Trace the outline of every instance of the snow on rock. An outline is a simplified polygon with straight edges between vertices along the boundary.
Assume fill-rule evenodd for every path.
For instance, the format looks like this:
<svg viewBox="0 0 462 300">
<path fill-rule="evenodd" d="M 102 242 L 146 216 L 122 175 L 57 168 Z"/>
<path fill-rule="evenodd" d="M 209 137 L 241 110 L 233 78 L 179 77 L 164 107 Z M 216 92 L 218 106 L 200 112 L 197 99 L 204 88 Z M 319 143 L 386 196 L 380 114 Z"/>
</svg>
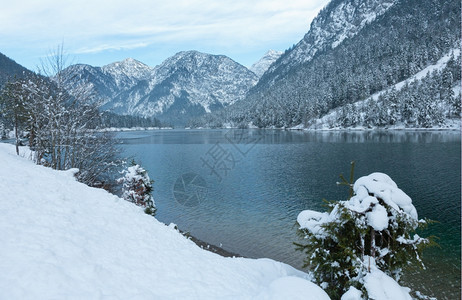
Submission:
<svg viewBox="0 0 462 300">
<path fill-rule="evenodd" d="M 101 67 L 95 67 L 87 65 L 72 65 L 65 69 L 62 74 L 65 81 L 65 85 L 69 87 L 68 92 L 72 95 L 79 95 L 82 89 L 87 90 L 94 100 L 102 101 L 102 109 L 111 111 L 117 114 L 125 114 L 149 117 L 167 114 L 184 115 L 188 117 L 197 117 L 201 114 L 217 110 L 244 98 L 248 90 L 257 83 L 258 77 L 251 71 L 228 57 L 221 55 L 214 55 L 193 51 L 182 51 L 167 59 L 156 67 L 152 68 L 134 59 L 130 58 Z"/>
<path fill-rule="evenodd" d="M 360 178 L 356 181 L 353 188 L 357 196 L 352 197 L 353 201 L 357 201 L 361 202 L 369 198 L 364 198 L 365 195 L 363 187 L 367 190 L 368 194 L 372 194 L 376 197 L 381 199 L 388 205 L 397 210 L 402 210 L 416 220 L 418 219 L 417 211 L 416 210 L 412 203 L 412 199 L 408 195 L 398 188 L 396 184 L 388 175 L 376 172 Z"/>
<path fill-rule="evenodd" d="M 26 158 L 14 155 L 14 146 L 0 143 L 0 258 L 0 299 L 253 299 L 329 299 L 325 292 L 307 280 L 308 275 L 280 262 L 268 259 L 225 258 L 201 249 L 170 226 L 161 223 L 151 216 L 144 214 L 143 209 L 101 189 L 91 188 L 75 181 L 72 175 L 76 170 L 60 172 L 34 164 Z"/>
<path fill-rule="evenodd" d="M 282 51 L 269 50 L 264 56 L 252 65 L 249 69 L 259 77 L 261 77 L 266 71 L 283 53 Z"/>
<path fill-rule="evenodd" d="M 100 69 L 105 73 L 114 77 L 118 85 L 122 82 L 128 80 L 145 80 L 149 78 L 153 70 L 152 68 L 132 58 L 128 58 L 119 62 L 115 62 L 104 66 Z"/>
<path fill-rule="evenodd" d="M 378 300 L 410 300 L 413 298 L 409 295 L 410 289 L 406 287 L 401 287 L 395 280 L 376 268 L 374 268 L 372 272 L 367 274 L 364 279 L 365 282 L 364 285 L 368 293 L 369 299 Z"/>
<path fill-rule="evenodd" d="M 281 68 L 284 75 L 288 73 L 294 66 L 299 65 L 312 60 L 316 54 L 324 49 L 332 49 L 340 45 L 346 38 L 351 38 L 360 32 L 361 29 L 376 18 L 383 14 L 397 2 L 397 0 L 379 0 L 363 1 L 350 0 L 346 1 L 331 1 L 326 6 L 311 23 L 310 29 L 301 41 L 297 43 L 295 47 L 282 56 L 278 63 L 270 65 L 267 73 L 272 73 Z"/>
</svg>

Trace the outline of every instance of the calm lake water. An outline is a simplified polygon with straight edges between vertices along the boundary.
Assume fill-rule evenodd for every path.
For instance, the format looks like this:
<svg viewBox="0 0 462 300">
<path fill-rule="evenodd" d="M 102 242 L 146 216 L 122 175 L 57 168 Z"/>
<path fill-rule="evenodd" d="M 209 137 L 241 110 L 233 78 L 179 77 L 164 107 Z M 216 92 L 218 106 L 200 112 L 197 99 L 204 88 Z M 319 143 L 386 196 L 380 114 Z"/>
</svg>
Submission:
<svg viewBox="0 0 462 300">
<path fill-rule="evenodd" d="M 425 252 L 424 260 L 428 270 L 409 270 L 404 278 L 405 284 L 428 295 L 443 299 L 460 299 L 461 253 L 461 144 L 460 132 L 293 132 L 278 130 L 160 130 L 118 133 L 124 155 L 133 157 L 144 166 L 155 181 L 154 194 L 158 210 L 157 219 L 168 224 L 172 222 L 202 240 L 220 246 L 229 251 L 248 257 L 266 257 L 285 262 L 300 269 L 302 265 L 303 254 L 294 250 L 293 241 L 299 241 L 295 224 L 298 213 L 305 209 L 324 210 L 321 199 L 344 200 L 349 195 L 346 187 L 336 185 L 340 172 L 349 175 L 351 161 L 356 160 L 355 178 L 377 171 L 387 173 L 412 199 L 421 219 L 425 217 L 437 221 L 425 234 L 438 236 L 440 248 L 433 248 Z"/>
</svg>

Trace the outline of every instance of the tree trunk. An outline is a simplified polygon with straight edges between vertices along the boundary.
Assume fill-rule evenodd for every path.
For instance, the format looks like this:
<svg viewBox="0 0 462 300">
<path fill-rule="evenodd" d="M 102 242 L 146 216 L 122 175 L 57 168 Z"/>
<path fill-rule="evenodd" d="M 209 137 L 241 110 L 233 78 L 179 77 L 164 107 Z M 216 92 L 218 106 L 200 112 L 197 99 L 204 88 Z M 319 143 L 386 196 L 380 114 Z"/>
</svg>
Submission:
<svg viewBox="0 0 462 300">
<path fill-rule="evenodd" d="M 17 122 L 14 123 L 16 123 L 15 126 L 15 132 L 16 144 L 15 142 L 16 150 L 16 154 L 19 155 L 19 145 L 20 139 L 19 141 L 18 131 Z"/>
<path fill-rule="evenodd" d="M 370 255 L 374 260 L 375 258 L 375 247 L 376 249 L 375 240 L 375 232 L 374 228 L 371 228 L 371 240 Z M 370 259 L 369 261 L 369 273 L 370 271 Z"/>
</svg>

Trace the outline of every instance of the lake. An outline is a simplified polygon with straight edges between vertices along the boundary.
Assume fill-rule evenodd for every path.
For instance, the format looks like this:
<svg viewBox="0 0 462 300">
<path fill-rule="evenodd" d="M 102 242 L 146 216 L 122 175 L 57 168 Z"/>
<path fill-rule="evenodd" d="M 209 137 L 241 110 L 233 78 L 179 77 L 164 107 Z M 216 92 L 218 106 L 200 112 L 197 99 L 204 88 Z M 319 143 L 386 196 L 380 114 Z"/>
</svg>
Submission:
<svg viewBox="0 0 462 300">
<path fill-rule="evenodd" d="M 307 132 L 276 130 L 169 130 L 122 132 L 116 135 L 123 142 L 120 146 L 125 156 L 131 156 L 145 167 L 154 181 L 154 195 L 157 207 L 157 219 L 167 224 L 174 223 L 181 229 L 206 242 L 220 246 L 228 251 L 252 258 L 266 257 L 287 263 L 301 270 L 303 254 L 296 251 L 292 243 L 300 240 L 296 233 L 296 219 L 299 212 L 305 209 L 324 210 L 321 199 L 344 200 L 348 197 L 347 187 L 336 185 L 340 172 L 349 177 L 350 161 L 356 161 L 355 178 L 375 172 L 387 173 L 412 199 L 420 218 L 424 217 L 438 221 L 424 234 L 438 236 L 440 248 L 428 249 L 423 256 L 428 270 L 409 269 L 404 278 L 405 284 L 428 295 L 444 299 L 460 299 L 461 249 L 461 141 L 460 132 L 441 131 L 425 132 L 409 131 L 349 132 L 345 131 L 329 132 Z"/>
</svg>

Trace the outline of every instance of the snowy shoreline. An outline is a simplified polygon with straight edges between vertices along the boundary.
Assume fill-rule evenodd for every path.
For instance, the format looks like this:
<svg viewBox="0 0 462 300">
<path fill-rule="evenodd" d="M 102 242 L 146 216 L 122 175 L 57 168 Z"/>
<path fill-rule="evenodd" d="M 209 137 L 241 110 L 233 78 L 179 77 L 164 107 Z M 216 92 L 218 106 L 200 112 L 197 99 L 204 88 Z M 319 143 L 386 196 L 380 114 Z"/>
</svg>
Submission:
<svg viewBox="0 0 462 300">
<path fill-rule="evenodd" d="M 448 132 L 461 131 L 461 126 L 457 127 L 445 127 L 423 128 L 413 128 L 407 127 L 401 128 L 402 127 L 391 128 L 363 128 L 365 127 L 357 128 L 318 128 L 318 129 L 302 127 L 278 128 L 274 127 L 264 128 L 248 128 L 230 127 L 208 128 L 205 127 L 191 128 L 186 127 L 185 130 L 225 130 L 229 129 L 244 130 L 271 130 L 294 131 L 317 132 L 414 132 L 412 131 L 421 132 Z"/>
<path fill-rule="evenodd" d="M 102 128 L 94 131 L 99 132 L 117 132 L 136 131 L 143 131 L 166 130 L 171 130 L 175 128 L 169 127 L 119 127 L 110 127 L 106 128 Z"/>
<path fill-rule="evenodd" d="M 167 225 L 144 213 L 143 209 L 107 192 L 103 189 L 91 188 L 74 180 L 75 169 L 58 171 L 34 164 L 28 157 L 30 153 L 27 148 L 21 147 L 21 155 L 17 156 L 13 145 L 0 143 L 0 190 L 4 201 L 0 201 L 0 258 L 0 299 L 92 299 L 108 298 L 127 299 L 326 299 L 330 299 L 321 288 L 311 282 L 309 275 L 283 263 L 268 259 L 228 258 L 202 249 L 178 232 L 173 224 Z"/>
<path fill-rule="evenodd" d="M 4 201 L 0 201 L 0 258 L 0 299 L 99 299 L 103 295 L 107 298 L 129 299 L 300 299 L 325 300 L 330 299 L 325 291 L 312 282 L 314 275 L 300 271 L 287 264 L 266 258 L 254 259 L 239 257 L 222 249 L 181 233 L 175 224 L 167 225 L 144 213 L 143 209 L 102 189 L 92 188 L 76 181 L 74 176 L 78 170 L 57 171 L 34 163 L 28 158 L 31 152 L 27 147 L 21 147 L 19 156 L 15 154 L 15 147 L 10 144 L 0 143 L 0 190 Z M 410 300 L 409 289 L 401 286 L 380 270 L 373 267 L 366 277 L 365 287 L 370 295 L 379 300 L 403 299 Z M 361 300 L 361 292 L 351 287 L 342 299 Z"/>
<path fill-rule="evenodd" d="M 292 128 L 284 130 L 292 130 L 296 131 L 298 130 L 302 131 L 315 132 L 337 132 L 335 131 L 347 132 L 351 131 L 352 132 L 415 132 L 413 131 L 420 132 L 439 132 L 446 131 L 444 132 L 460 131 L 462 128 L 334 128 L 330 129 L 326 128 L 318 129 L 302 128 L 304 129 Z"/>
<path fill-rule="evenodd" d="M 248 258 L 239 254 L 233 253 L 226 250 L 221 247 L 217 246 L 213 244 L 210 244 L 191 235 L 187 237 L 192 241 L 199 247 L 204 250 L 217 254 L 223 257 L 227 257 L 231 258 L 235 257 Z M 182 232 L 181 229 L 180 232 Z"/>
</svg>

